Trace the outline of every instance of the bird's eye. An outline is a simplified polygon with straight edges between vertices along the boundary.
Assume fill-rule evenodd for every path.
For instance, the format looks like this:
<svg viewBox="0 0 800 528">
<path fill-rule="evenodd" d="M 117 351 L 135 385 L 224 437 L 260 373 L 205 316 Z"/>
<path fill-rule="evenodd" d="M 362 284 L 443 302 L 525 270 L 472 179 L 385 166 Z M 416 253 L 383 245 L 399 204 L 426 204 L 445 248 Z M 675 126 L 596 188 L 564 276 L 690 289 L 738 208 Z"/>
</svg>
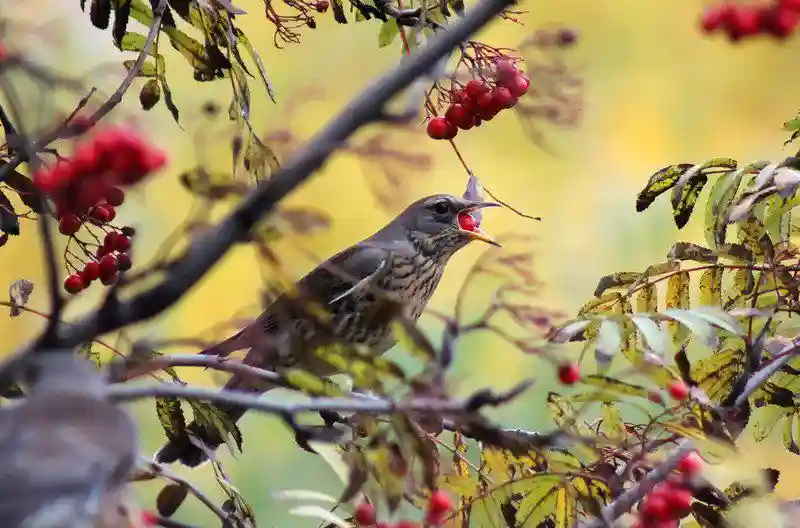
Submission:
<svg viewBox="0 0 800 528">
<path fill-rule="evenodd" d="M 449 203 L 445 201 L 440 201 L 433 204 L 433 209 L 435 213 L 440 214 L 445 214 L 449 212 L 450 208 Z"/>
</svg>

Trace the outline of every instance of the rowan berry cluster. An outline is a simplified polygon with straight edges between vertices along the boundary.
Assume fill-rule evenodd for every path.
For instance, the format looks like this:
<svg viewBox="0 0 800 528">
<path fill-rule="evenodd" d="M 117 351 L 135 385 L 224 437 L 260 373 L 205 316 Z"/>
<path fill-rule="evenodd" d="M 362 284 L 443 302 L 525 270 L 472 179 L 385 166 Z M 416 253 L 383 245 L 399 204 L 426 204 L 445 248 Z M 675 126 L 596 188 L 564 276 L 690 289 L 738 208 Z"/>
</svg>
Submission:
<svg viewBox="0 0 800 528">
<path fill-rule="evenodd" d="M 734 42 L 760 34 L 765 34 L 781 39 L 785 38 L 794 32 L 800 22 L 800 0 L 777 0 L 773 3 L 756 5 L 744 4 L 735 4 L 727 2 L 709 7 L 702 16 L 701 21 L 702 30 L 707 33 L 711 33 L 721 30 Z"/>
<path fill-rule="evenodd" d="M 166 164 L 165 154 L 150 145 L 132 131 L 124 128 L 107 128 L 76 149 L 72 157 L 60 159 L 53 167 L 40 169 L 34 176 L 34 183 L 55 204 L 55 215 L 59 222 L 59 231 L 72 239 L 84 227 L 98 243 L 92 251 L 86 248 L 89 244 L 79 242 L 87 261 L 81 259 L 82 269 L 72 264 L 74 272 L 64 280 L 64 290 L 74 295 L 86 288 L 98 278 L 103 285 L 110 285 L 116 282 L 119 272 L 129 270 L 132 264 L 129 252 L 134 231 L 131 227 L 116 228 L 110 224 L 116 216 L 116 209 L 126 201 L 123 187 L 134 185 Z M 99 236 L 91 228 L 102 230 Z"/>
<path fill-rule="evenodd" d="M 695 452 L 691 452 L 680 461 L 678 468 L 679 473 L 672 476 L 666 481 L 656 486 L 643 500 L 638 512 L 639 516 L 637 523 L 631 528 L 678 528 L 679 520 L 690 513 L 693 495 L 689 488 L 690 480 L 702 470 L 703 462 L 700 456 Z"/>
<path fill-rule="evenodd" d="M 381 522 L 377 520 L 374 507 L 371 504 L 363 503 L 357 506 L 354 516 L 354 520 L 359 528 L 422 528 L 419 524 L 409 520 L 401 520 L 393 524 L 383 521 Z M 423 526 L 430 527 L 441 526 L 444 522 L 447 514 L 452 508 L 452 504 L 450 499 L 444 492 L 438 491 L 434 491 L 429 498 L 427 507 L 426 516 Z"/>
<path fill-rule="evenodd" d="M 443 116 L 437 116 L 430 119 L 427 126 L 427 134 L 433 139 L 453 139 L 457 134 L 459 129 L 468 130 L 494 118 L 500 111 L 514 107 L 521 96 L 528 92 L 530 80 L 526 74 L 518 69 L 512 60 L 502 59 L 495 62 L 493 85 L 481 79 L 472 79 L 462 89 L 451 93 L 451 103 Z"/>
</svg>

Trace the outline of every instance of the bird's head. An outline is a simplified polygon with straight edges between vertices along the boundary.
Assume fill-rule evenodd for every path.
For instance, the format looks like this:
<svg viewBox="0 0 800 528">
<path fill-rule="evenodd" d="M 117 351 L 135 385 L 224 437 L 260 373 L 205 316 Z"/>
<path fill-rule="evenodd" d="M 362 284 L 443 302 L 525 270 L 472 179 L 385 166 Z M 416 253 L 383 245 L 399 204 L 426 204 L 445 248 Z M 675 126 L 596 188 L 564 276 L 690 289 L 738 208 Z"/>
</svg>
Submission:
<svg viewBox="0 0 800 528">
<path fill-rule="evenodd" d="M 480 226 L 480 215 L 473 215 L 479 209 L 501 205 L 494 202 L 474 201 L 445 194 L 439 194 L 420 199 L 409 206 L 398 218 L 412 240 L 421 244 L 426 252 L 450 255 L 475 239 L 492 245 L 499 246 L 497 242 L 483 231 Z"/>
</svg>

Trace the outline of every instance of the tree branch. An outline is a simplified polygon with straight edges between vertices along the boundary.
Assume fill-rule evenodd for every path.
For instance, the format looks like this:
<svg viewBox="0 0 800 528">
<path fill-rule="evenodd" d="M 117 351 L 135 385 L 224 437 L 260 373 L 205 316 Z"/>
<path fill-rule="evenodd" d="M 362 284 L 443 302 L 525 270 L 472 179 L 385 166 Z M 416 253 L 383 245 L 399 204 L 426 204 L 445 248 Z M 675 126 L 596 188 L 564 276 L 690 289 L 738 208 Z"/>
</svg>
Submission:
<svg viewBox="0 0 800 528">
<path fill-rule="evenodd" d="M 230 404 L 268 413 L 287 415 L 323 411 L 356 412 L 375 414 L 388 414 L 411 411 L 458 415 L 475 412 L 485 406 L 498 406 L 519 395 L 530 384 L 524 383 L 505 393 L 496 394 L 488 390 L 479 391 L 467 399 L 413 398 L 403 401 L 395 401 L 374 397 L 310 398 L 307 402 L 287 403 L 264 401 L 259 396 L 244 392 L 199 388 L 175 384 L 162 384 L 143 386 L 109 386 L 106 394 L 110 399 L 121 402 L 153 397 L 167 397 L 202 400 L 214 403 Z"/>
<path fill-rule="evenodd" d="M 769 364 L 752 375 L 746 384 L 742 392 L 736 399 L 734 403 L 735 408 L 743 406 L 753 392 L 790 361 L 795 358 L 800 350 L 800 346 L 794 343 L 789 345 L 779 352 L 780 357 Z"/>
<path fill-rule="evenodd" d="M 291 159 L 269 180 L 249 193 L 238 207 L 214 228 L 201 234 L 190 244 L 183 257 L 174 262 L 161 283 L 121 304 L 115 312 L 101 316 L 95 312 L 63 330 L 59 335 L 58 342 L 67 346 L 80 344 L 94 337 L 152 317 L 167 309 L 202 278 L 230 249 L 233 245 L 247 240 L 249 232 L 257 222 L 273 210 L 276 204 L 318 170 L 334 150 L 359 128 L 380 119 L 385 103 L 429 70 L 461 41 L 481 28 L 512 3 L 507 0 L 482 0 L 463 18 L 446 31 L 440 31 L 430 44 L 416 53 L 403 59 L 398 66 L 378 80 L 353 101 L 323 130 L 310 140 L 306 148 Z"/>
<path fill-rule="evenodd" d="M 112 382 L 116 383 L 123 382 L 149 374 L 153 372 L 171 367 L 204 367 L 243 376 L 249 376 L 277 384 L 284 383 L 284 378 L 277 373 L 248 365 L 234 359 L 214 356 L 188 355 L 167 355 L 131 365 L 122 365 L 122 371 L 112 375 Z"/>
</svg>

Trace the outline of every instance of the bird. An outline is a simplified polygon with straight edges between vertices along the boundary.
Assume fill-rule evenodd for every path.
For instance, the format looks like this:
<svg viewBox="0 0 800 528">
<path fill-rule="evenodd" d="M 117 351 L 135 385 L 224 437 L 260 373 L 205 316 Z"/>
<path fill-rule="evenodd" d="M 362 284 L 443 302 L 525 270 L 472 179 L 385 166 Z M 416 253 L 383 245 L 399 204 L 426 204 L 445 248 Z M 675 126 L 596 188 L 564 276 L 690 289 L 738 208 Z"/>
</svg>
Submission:
<svg viewBox="0 0 800 528">
<path fill-rule="evenodd" d="M 137 428 L 129 414 L 104 397 L 106 380 L 93 364 L 76 356 L 71 350 L 45 351 L 29 361 L 30 372 L 35 373 L 28 397 L 18 403 L 13 403 L 0 409 L 0 526 L 11 528 L 87 528 L 128 526 L 124 505 L 125 485 L 136 467 L 138 452 Z"/>
<path fill-rule="evenodd" d="M 388 295 L 408 321 L 417 321 L 440 281 L 449 260 L 458 251 L 473 240 L 499 246 L 480 226 L 481 209 L 500 205 L 499 203 L 462 198 L 446 194 L 436 194 L 415 201 L 389 223 L 369 237 L 338 253 L 319 265 L 297 282 L 295 291 L 324 307 L 330 316 L 324 328 L 285 293 L 277 298 L 258 318 L 229 338 L 204 350 L 200 354 L 226 356 L 236 351 L 250 348 L 242 361 L 246 364 L 275 372 L 299 364 L 318 375 L 333 375 L 332 367 L 304 352 L 331 342 L 365 346 L 376 355 L 383 354 L 397 343 L 392 331 L 392 318 L 376 316 Z M 156 453 L 156 461 L 167 464 L 177 461 L 188 467 L 196 467 L 208 460 L 208 453 L 194 442 L 171 440 Z M 246 391 L 259 394 L 277 387 L 249 377 L 233 375 L 222 390 Z M 195 422 L 186 429 L 211 452 L 224 442 L 218 433 L 206 429 Z M 218 406 L 234 424 L 248 409 L 230 405 Z"/>
</svg>

